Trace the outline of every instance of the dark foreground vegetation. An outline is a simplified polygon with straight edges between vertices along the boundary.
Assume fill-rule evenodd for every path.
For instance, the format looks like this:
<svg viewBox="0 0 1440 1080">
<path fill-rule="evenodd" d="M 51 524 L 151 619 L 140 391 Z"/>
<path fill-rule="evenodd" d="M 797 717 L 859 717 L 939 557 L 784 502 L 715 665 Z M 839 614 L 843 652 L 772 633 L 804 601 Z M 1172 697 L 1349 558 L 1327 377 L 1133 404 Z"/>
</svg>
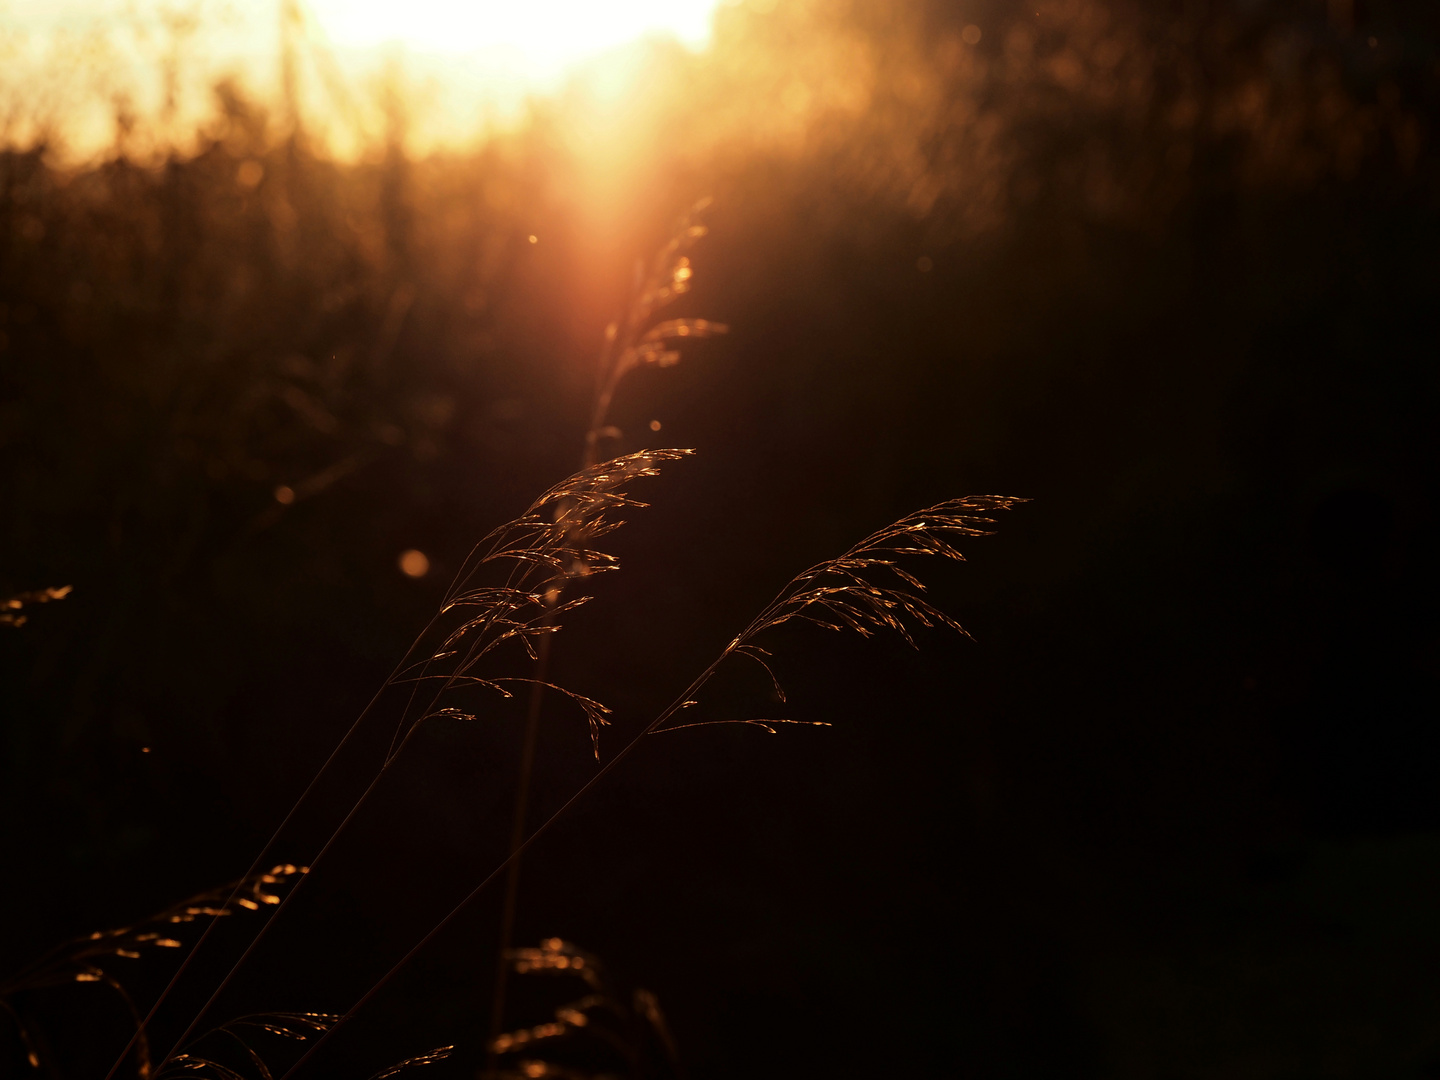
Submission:
<svg viewBox="0 0 1440 1080">
<path fill-rule="evenodd" d="M 707 57 L 654 49 L 624 128 L 581 150 L 563 101 L 473 151 L 407 155 L 402 113 L 371 155 L 343 163 L 283 108 L 226 85 L 198 152 L 61 167 L 40 145 L 0 151 L 0 598 L 53 586 L 74 590 L 1 631 L 0 974 L 20 969 L 57 941 L 136 921 L 239 876 L 433 611 L 475 541 L 578 466 L 591 416 L 596 352 L 647 259 L 700 196 L 714 197 L 673 316 L 724 320 L 729 335 L 686 345 L 678 364 L 636 372 L 617 396 L 602 457 L 658 446 L 698 448 L 644 489 L 649 508 L 612 541 L 624 563 L 556 638 L 552 678 L 613 708 L 601 759 L 634 736 L 792 575 L 914 508 L 978 491 L 1033 499 L 928 583 L 977 640 L 923 633 L 919 648 L 782 629 L 773 660 L 790 702 L 776 703 L 763 674 L 717 687 L 707 719 L 783 716 L 832 728 L 716 726 L 649 739 L 526 857 L 514 940 L 576 942 L 659 1001 L 688 1076 L 1417 1077 L 1440 1075 L 1440 630 L 1437 588 L 1440 19 L 1423 3 L 780 3 L 768 14 L 728 7 Z M 471 723 L 427 727 L 216 1011 L 341 1012 L 505 856 L 526 702 L 520 694 Z M 439 1044 L 458 1046 L 430 1075 L 471 1075 L 483 1060 L 501 895 L 487 892 L 328 1048 L 316 1075 L 359 1076 Z M 115 1000 L 80 982 L 24 1003 L 51 1018 L 71 1077 L 102 1076 L 134 1025 Z M 275 862 L 305 864 L 367 782 L 389 735 L 360 738 L 280 841 Z M 532 792 L 538 819 L 596 770 L 584 715 L 547 701 Z M 170 1045 L 264 912 L 237 915 L 155 1024 L 154 1044 Z M 171 969 L 140 959 L 132 993 L 148 1003 Z M 0 1018 L 0 1075 L 27 1075 Z M 419 578 L 397 566 L 414 549 L 429 563 Z"/>
</svg>

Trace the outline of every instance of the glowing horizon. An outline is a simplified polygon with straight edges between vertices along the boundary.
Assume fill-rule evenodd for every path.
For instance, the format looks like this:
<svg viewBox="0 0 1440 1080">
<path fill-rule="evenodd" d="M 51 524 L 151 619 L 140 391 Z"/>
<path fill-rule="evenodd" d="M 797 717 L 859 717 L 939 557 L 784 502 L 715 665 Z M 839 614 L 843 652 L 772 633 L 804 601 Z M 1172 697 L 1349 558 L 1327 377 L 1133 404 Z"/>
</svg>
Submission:
<svg viewBox="0 0 1440 1080">
<path fill-rule="evenodd" d="M 262 99 L 280 84 L 280 26 L 293 25 L 307 71 L 300 90 L 319 116 L 335 115 L 333 93 L 338 75 L 346 101 L 365 101 L 380 72 L 394 71 L 426 104 L 411 117 L 416 146 L 468 142 L 485 123 L 505 123 L 520 115 L 529 96 L 554 94 L 580 78 L 592 94 L 618 101 L 629 85 L 635 47 L 648 38 L 667 38 L 697 52 L 708 46 L 716 9 L 733 0 L 529 0 L 523 5 L 485 0 L 408 0 L 404 5 L 385 0 L 202 0 L 184 11 L 163 0 L 0 0 L 0 82 L 13 99 L 33 101 L 61 113 L 71 149 L 79 156 L 106 146 L 114 129 L 114 102 L 123 99 L 142 119 L 165 115 L 164 71 L 183 47 L 183 62 L 173 67 L 184 100 L 168 114 L 173 130 L 196 127 L 211 106 L 208 90 L 220 76 L 233 77 Z"/>
<path fill-rule="evenodd" d="M 505 55 L 510 69 L 538 81 L 547 81 L 590 58 L 651 35 L 670 35 L 690 47 L 701 48 L 708 42 L 712 17 L 720 0 L 623 0 L 601 4 L 593 0 L 530 0 L 526 3 L 465 3 L 454 0 L 411 0 L 402 7 L 386 0 L 312 0 L 306 7 L 336 48 L 364 50 L 396 45 L 420 53 L 457 57 L 480 54 Z"/>
<path fill-rule="evenodd" d="M 232 52 L 244 54 L 269 50 L 283 9 L 290 4 L 304 26 L 319 30 L 319 41 L 341 53 L 368 53 L 395 47 L 416 54 L 457 59 L 481 55 L 505 57 L 505 68 L 539 82 L 549 82 L 575 65 L 649 36 L 669 36 L 692 48 L 703 48 L 709 41 L 713 15 L 725 0 L 527 0 L 523 4 L 493 0 L 408 0 L 402 5 L 389 0 L 262 0 L 237 6 L 219 1 L 191 9 L 201 27 L 223 28 Z M 184 14 L 157 0 L 0 0 L 0 31 L 28 35 L 77 35 L 149 25 L 152 31 Z"/>
</svg>

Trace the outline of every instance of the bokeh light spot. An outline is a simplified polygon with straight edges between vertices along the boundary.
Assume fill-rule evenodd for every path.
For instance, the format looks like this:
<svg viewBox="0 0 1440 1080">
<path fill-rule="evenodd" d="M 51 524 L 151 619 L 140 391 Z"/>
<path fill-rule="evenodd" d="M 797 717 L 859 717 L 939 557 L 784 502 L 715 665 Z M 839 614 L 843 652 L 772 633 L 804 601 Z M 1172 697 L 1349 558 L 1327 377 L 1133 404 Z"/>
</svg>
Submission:
<svg viewBox="0 0 1440 1080">
<path fill-rule="evenodd" d="M 236 181 L 241 188 L 251 189 L 257 187 L 264 177 L 264 167 L 260 162 L 253 159 L 249 159 L 241 163 L 237 170 Z"/>
<path fill-rule="evenodd" d="M 273 496 L 276 502 L 282 505 L 292 505 L 295 501 L 296 495 L 293 489 L 287 485 L 281 484 L 274 489 Z"/>
<path fill-rule="evenodd" d="M 430 562 L 427 556 L 417 549 L 410 549 L 405 551 L 399 556 L 398 563 L 400 569 L 406 576 L 417 579 L 425 576 L 429 572 Z"/>
</svg>

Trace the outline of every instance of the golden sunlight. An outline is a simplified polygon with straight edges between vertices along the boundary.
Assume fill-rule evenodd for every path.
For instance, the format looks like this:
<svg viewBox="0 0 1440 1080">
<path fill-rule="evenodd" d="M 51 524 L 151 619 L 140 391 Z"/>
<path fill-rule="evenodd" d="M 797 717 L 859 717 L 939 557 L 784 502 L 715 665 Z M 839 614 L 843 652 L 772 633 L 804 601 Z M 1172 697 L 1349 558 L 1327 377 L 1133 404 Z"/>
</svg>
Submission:
<svg viewBox="0 0 1440 1080">
<path fill-rule="evenodd" d="M 41 129 L 62 134 L 66 156 L 81 160 L 110 146 L 120 113 L 126 115 L 127 153 L 144 155 L 147 136 L 158 148 L 177 132 L 200 130 L 214 84 L 227 79 L 256 101 L 292 95 L 313 123 L 310 134 L 341 155 L 356 152 L 372 138 L 388 87 L 399 87 L 407 109 L 408 150 L 469 143 L 485 125 L 506 125 L 524 112 L 527 100 L 578 86 L 592 107 L 613 107 L 632 90 L 641 42 L 663 38 L 693 51 L 707 48 L 717 8 L 740 3 L 763 7 L 769 0 L 418 0 L 185 0 L 0 0 L 0 103 L 16 103 L 10 135 L 35 139 Z"/>
<path fill-rule="evenodd" d="M 457 55 L 497 53 L 505 55 L 511 67 L 538 81 L 556 77 L 571 65 L 647 35 L 664 33 L 696 48 L 706 43 L 716 0 L 537 0 L 524 3 L 464 0 L 410 0 L 402 5 L 386 0 L 311 0 L 310 10 L 333 42 L 341 48 L 364 48 L 394 43 L 418 52 Z"/>
</svg>

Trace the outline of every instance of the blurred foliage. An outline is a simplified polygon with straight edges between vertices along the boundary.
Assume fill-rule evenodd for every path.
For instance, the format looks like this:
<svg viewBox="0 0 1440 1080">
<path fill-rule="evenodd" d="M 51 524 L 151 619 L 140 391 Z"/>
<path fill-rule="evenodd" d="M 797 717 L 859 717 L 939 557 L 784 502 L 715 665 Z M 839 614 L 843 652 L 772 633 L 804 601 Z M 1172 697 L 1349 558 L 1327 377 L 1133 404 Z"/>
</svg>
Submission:
<svg viewBox="0 0 1440 1080">
<path fill-rule="evenodd" d="M 641 259 L 700 194 L 717 198 L 681 316 L 723 317 L 734 333 L 629 386 L 615 413 L 624 451 L 658 443 L 701 447 L 694 474 L 663 494 L 665 543 L 641 533 L 597 642 L 569 650 L 567 683 L 639 716 L 792 573 L 917 505 L 984 488 L 1035 496 L 1032 523 L 970 578 L 960 614 L 987 651 L 951 693 L 957 659 L 815 661 L 810 698 L 857 714 L 853 743 L 674 752 L 687 781 L 635 780 L 685 824 L 631 822 L 634 843 L 663 873 L 617 847 L 560 840 L 534 917 L 568 918 L 572 879 L 585 881 L 587 911 L 567 933 L 611 956 L 646 956 L 696 1076 L 969 1064 L 982 1075 L 1281 1076 L 1321 1065 L 1298 1051 L 1324 1016 L 1370 1014 L 1346 994 L 1366 979 L 1393 979 L 1431 1001 L 1434 981 L 1395 960 L 1402 948 L 1350 949 L 1329 983 L 1307 942 L 1233 929 L 1268 925 L 1254 859 L 1319 830 L 1433 831 L 1436 665 L 1435 326 L 1440 25 L 1430 5 L 1393 2 L 842 2 L 753 0 L 719 10 L 713 47 L 698 56 L 659 43 L 632 56 L 632 97 L 607 114 L 582 83 L 473 146 L 410 152 L 422 106 L 382 100 L 357 153 L 336 151 L 320 118 L 238 79 L 214 85 L 211 115 L 167 149 L 118 111 L 116 145 L 94 162 L 67 161 L 55 126 L 12 124 L 0 169 L 0 598 L 67 582 L 75 592 L 2 640 L 4 865 L 44 867 L 41 885 L 7 900 L 24 933 L 0 944 L 0 968 L 17 967 L 51 940 L 126 919 L 233 875 L 386 670 L 471 542 L 574 467 L 590 406 L 592 359 Z M 402 842 L 439 867 L 484 847 L 504 770 L 445 746 L 410 797 L 442 822 Z M 1363 1024 L 1331 1045 L 1332 1075 L 1364 1075 L 1363 1058 L 1384 1041 L 1396 1076 L 1440 1059 L 1427 1021 L 1401 1035 Z M 1284 991 L 1339 999 L 1273 1022 L 1215 1006 L 1274 950 Z M 1125 905 L 1138 897 L 1165 913 L 1238 907 L 1211 962 L 1197 955 L 1178 914 L 1146 941 Z M 714 895 L 683 914 L 633 915 L 620 899 L 641 884 L 679 913 L 676 889 Z M 766 887 L 715 878 L 728 858 L 769 872 Z M 409 580 L 395 560 L 412 547 L 428 554 L 433 578 Z M 728 816 L 741 767 L 757 808 Z M 926 940 L 933 966 L 915 972 L 903 941 Z M 1214 887 L 1187 890 L 1186 866 Z"/>
</svg>

